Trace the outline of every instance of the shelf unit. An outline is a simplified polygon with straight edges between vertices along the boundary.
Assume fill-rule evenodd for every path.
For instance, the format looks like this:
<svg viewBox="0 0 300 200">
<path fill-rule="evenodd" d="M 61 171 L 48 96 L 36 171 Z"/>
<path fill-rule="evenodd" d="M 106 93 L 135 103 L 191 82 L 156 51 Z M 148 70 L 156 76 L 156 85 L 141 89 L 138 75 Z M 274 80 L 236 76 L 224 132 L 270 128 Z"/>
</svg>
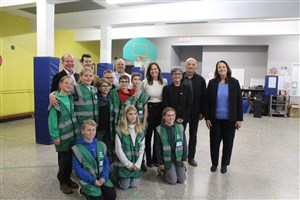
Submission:
<svg viewBox="0 0 300 200">
<path fill-rule="evenodd" d="M 270 95 L 270 103 L 269 112 L 270 116 L 282 116 L 287 117 L 288 98 L 288 96 L 280 95 L 279 95 Z"/>
</svg>

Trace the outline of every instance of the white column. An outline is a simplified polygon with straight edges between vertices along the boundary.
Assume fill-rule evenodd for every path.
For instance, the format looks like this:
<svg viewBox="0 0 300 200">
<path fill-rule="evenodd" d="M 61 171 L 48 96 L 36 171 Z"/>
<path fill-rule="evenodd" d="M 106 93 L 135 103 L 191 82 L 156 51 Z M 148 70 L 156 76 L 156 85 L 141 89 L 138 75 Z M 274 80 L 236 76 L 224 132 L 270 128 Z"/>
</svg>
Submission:
<svg viewBox="0 0 300 200">
<path fill-rule="evenodd" d="M 111 26 L 106 24 L 102 24 L 101 27 L 101 31 L 100 48 L 100 63 L 111 63 L 112 47 L 112 41 L 111 36 L 112 28 Z"/>
<path fill-rule="evenodd" d="M 48 3 L 47 0 L 39 0 L 36 2 L 37 8 L 37 56 L 54 56 L 54 6 L 56 5 Z"/>
</svg>

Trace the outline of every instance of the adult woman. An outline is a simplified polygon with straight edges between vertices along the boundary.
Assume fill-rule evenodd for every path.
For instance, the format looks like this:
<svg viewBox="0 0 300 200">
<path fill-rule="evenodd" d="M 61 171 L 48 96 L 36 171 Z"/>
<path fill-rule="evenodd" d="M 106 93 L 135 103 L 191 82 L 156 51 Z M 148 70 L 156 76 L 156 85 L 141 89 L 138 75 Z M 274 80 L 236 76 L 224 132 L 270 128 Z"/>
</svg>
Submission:
<svg viewBox="0 0 300 200">
<path fill-rule="evenodd" d="M 176 121 L 178 124 L 182 124 L 185 128 L 187 123 L 189 122 L 192 108 L 192 93 L 189 87 L 188 86 L 181 83 L 183 73 L 180 67 L 176 67 L 171 70 L 171 75 L 173 82 L 172 84 L 168 85 L 163 88 L 163 93 L 162 98 L 163 108 L 170 107 L 174 108 L 176 112 Z"/>
<path fill-rule="evenodd" d="M 241 91 L 239 83 L 235 78 L 231 77 L 231 70 L 229 66 L 225 61 L 222 60 L 217 62 L 215 72 L 215 78 L 209 81 L 207 90 L 206 123 L 207 126 L 210 131 L 210 149 L 211 155 L 212 165 L 210 169 L 212 172 L 216 171 L 218 165 L 219 153 L 219 148 L 222 139 L 223 141 L 223 151 L 221 167 L 221 173 L 227 173 L 227 167 L 230 163 L 230 161 L 235 134 L 235 129 L 239 129 L 241 126 L 241 122 L 243 119 L 242 100 Z"/>
<path fill-rule="evenodd" d="M 157 163 L 155 149 L 153 149 L 153 153 L 151 156 L 151 151 L 152 147 L 151 144 L 151 140 L 153 132 L 158 125 L 160 125 L 161 121 L 161 115 L 163 107 L 162 106 L 162 93 L 163 87 L 168 84 L 167 83 L 166 81 L 162 79 L 161 74 L 161 70 L 158 64 L 154 62 L 151 62 L 148 66 L 146 73 L 146 79 L 143 80 L 141 84 L 141 90 L 146 91 L 148 95 L 150 98 L 147 105 L 148 105 L 148 126 L 145 141 L 145 146 L 147 165 L 149 167 L 153 167 L 153 164 L 157 165 Z"/>
</svg>

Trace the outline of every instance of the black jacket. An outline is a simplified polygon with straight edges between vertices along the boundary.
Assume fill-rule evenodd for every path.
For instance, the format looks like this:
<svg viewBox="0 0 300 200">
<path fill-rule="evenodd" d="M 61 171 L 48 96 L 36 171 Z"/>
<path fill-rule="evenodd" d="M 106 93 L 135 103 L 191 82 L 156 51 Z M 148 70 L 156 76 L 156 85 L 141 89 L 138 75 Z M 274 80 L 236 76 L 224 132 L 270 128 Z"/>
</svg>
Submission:
<svg viewBox="0 0 300 200">
<path fill-rule="evenodd" d="M 52 81 L 51 90 L 50 92 L 57 91 L 59 86 L 59 82 L 61 78 L 67 75 L 68 74 L 64 71 L 66 70 L 63 70 L 59 72 L 60 73 L 55 74 Z M 74 75 L 76 82 L 79 80 L 79 74 L 75 73 L 74 74 Z"/>
<path fill-rule="evenodd" d="M 193 92 L 193 104 L 191 114 L 191 118 L 198 118 L 199 116 L 199 114 L 205 115 L 206 95 L 206 83 L 204 78 L 198 74 L 195 73 L 192 78 Z M 184 81 L 186 74 L 186 72 L 184 72 L 182 82 Z"/>
<path fill-rule="evenodd" d="M 242 100 L 242 96 L 240 86 L 238 80 L 234 78 L 230 78 L 228 81 L 228 85 L 229 105 L 229 120 L 233 122 L 239 121 L 243 121 L 243 113 Z M 219 81 L 218 80 L 214 78 L 214 79 L 210 80 L 208 85 L 207 92 L 206 120 L 211 120 L 211 121 L 215 120 L 216 102 L 217 95 L 218 91 L 218 85 Z"/>
<path fill-rule="evenodd" d="M 172 84 L 165 86 L 164 87 L 162 93 L 162 98 L 163 108 L 167 107 L 171 107 L 175 109 L 176 111 L 176 119 L 181 117 L 184 121 L 184 123 L 188 123 L 190 120 L 190 115 L 192 107 L 192 94 L 190 88 L 187 86 L 182 84 L 178 87 L 176 87 L 173 82 Z"/>
</svg>

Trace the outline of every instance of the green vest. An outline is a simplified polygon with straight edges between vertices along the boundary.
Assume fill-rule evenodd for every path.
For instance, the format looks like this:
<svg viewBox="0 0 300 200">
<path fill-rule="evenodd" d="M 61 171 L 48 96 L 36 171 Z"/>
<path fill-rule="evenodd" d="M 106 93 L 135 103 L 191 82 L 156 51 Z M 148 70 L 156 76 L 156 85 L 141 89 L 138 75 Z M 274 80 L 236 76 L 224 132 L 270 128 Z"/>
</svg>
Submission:
<svg viewBox="0 0 300 200">
<path fill-rule="evenodd" d="M 122 104 L 120 104 L 120 99 L 118 93 L 118 89 L 114 89 L 111 91 L 110 106 L 110 120 L 111 138 L 114 142 L 115 134 L 115 128 L 119 126 L 122 114 L 124 110 L 127 105 L 132 105 L 134 98 L 135 97 L 131 96 Z"/>
<path fill-rule="evenodd" d="M 92 176 L 96 178 L 98 181 L 101 177 L 101 174 L 103 170 L 104 158 L 106 154 L 107 150 L 106 146 L 103 142 L 97 141 L 97 156 L 98 164 L 97 162 L 83 144 L 76 144 L 76 145 L 72 147 L 73 152 L 77 159 L 85 170 Z M 102 195 L 102 191 L 101 191 L 100 187 L 96 186 L 93 184 L 89 184 L 78 178 L 79 179 L 79 183 L 81 186 L 82 191 L 87 195 L 90 196 L 98 196 Z M 113 187 L 113 185 L 109 179 L 104 183 L 104 185 L 109 187 Z"/>
<path fill-rule="evenodd" d="M 79 124 L 82 124 L 84 120 L 90 119 L 95 121 L 97 124 L 98 120 L 98 103 L 97 90 L 92 86 L 90 86 L 90 91 L 85 85 L 81 84 L 76 84 L 78 85 L 74 85 L 75 94 L 74 95 L 75 111 L 78 121 Z"/>
<path fill-rule="evenodd" d="M 122 144 L 122 148 L 128 160 L 132 162 L 132 163 L 136 163 L 139 157 L 139 154 L 140 144 L 144 138 L 145 137 L 144 132 L 144 131 L 141 133 L 137 135 L 135 142 L 135 146 L 133 146 L 131 136 L 122 134 L 119 127 L 117 127 L 116 132 Z M 124 178 L 136 178 L 140 177 L 141 170 L 140 169 L 133 171 L 130 170 L 121 163 L 117 156 L 116 155 L 116 160 L 114 163 L 115 168 L 117 177 Z"/>
<path fill-rule="evenodd" d="M 136 99 L 135 97 L 132 103 L 132 105 L 134 105 L 137 109 L 140 122 L 143 123 L 144 119 L 144 107 L 147 102 L 148 102 L 149 98 L 149 97 L 145 91 L 142 91 L 138 98 Z"/>
<path fill-rule="evenodd" d="M 50 109 L 54 109 L 57 111 L 58 121 L 58 127 L 60 135 L 60 140 L 61 144 L 57 146 L 58 145 L 55 145 L 56 151 L 59 152 L 65 152 L 70 150 L 73 145 L 75 145 L 76 138 L 79 137 L 79 131 L 78 126 L 77 119 L 74 112 L 74 102 L 72 96 L 69 95 L 70 105 L 70 113 L 67 107 L 60 101 L 59 100 L 59 105 L 53 107 L 49 107 L 49 111 Z"/>
<path fill-rule="evenodd" d="M 163 151 L 164 165 L 166 169 L 170 169 L 172 164 L 171 157 L 172 152 L 171 151 L 171 147 L 166 129 L 162 126 L 161 125 L 157 127 L 158 136 L 159 134 L 163 147 Z M 175 133 L 174 137 L 176 137 L 175 140 L 176 143 L 175 154 L 176 159 L 179 166 L 182 166 L 183 146 L 183 126 L 176 123 L 175 124 Z M 181 144 L 182 145 L 177 145 L 177 144 Z"/>
</svg>

